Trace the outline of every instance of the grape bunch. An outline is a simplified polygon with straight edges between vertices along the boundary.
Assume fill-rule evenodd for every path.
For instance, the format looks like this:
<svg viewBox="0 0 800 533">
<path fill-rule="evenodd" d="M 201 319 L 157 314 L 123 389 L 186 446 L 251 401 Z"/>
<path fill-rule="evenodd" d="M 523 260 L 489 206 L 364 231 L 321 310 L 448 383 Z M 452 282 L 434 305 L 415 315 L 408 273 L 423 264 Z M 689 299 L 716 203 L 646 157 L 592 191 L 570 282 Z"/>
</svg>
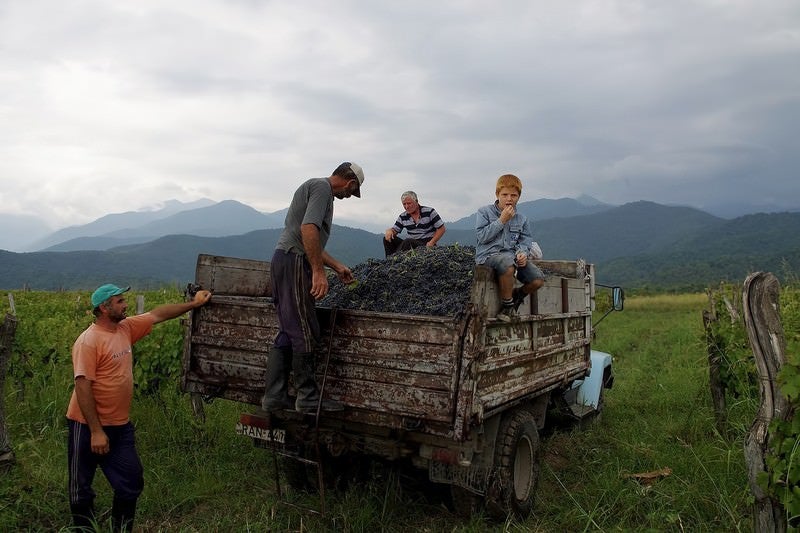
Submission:
<svg viewBox="0 0 800 533">
<path fill-rule="evenodd" d="M 329 278 L 329 293 L 318 303 L 322 307 L 435 316 L 455 316 L 465 309 L 469 301 L 475 263 L 475 247 L 455 244 L 450 246 L 422 247 L 394 254 L 383 260 L 370 259 L 351 268 L 355 281 L 350 284 L 342 284 L 335 275 Z"/>
</svg>

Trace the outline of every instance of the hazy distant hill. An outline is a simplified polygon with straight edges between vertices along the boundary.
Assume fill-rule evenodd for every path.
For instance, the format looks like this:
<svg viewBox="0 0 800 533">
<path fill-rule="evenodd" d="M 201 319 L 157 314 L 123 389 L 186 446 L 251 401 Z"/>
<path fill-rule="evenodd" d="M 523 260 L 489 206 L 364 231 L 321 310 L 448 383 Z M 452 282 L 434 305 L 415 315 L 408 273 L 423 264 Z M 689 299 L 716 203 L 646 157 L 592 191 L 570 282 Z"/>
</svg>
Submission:
<svg viewBox="0 0 800 533">
<path fill-rule="evenodd" d="M 105 236 L 114 237 L 127 237 L 162 236 L 166 234 L 186 234 L 210 237 L 220 237 L 230 235 L 238 235 L 260 229 L 278 228 L 283 226 L 285 214 L 274 215 L 262 213 L 242 203 L 232 200 L 226 200 L 207 207 L 181 212 L 163 219 L 137 227 L 106 233 Z"/>
<path fill-rule="evenodd" d="M 769 271 L 784 279 L 788 276 L 796 277 L 800 271 L 800 213 L 788 213 L 760 214 L 740 217 L 697 233 L 652 253 L 619 257 L 609 261 L 603 265 L 604 276 L 612 283 L 624 282 L 632 286 L 645 287 L 669 287 L 700 290 L 724 280 L 741 282 L 748 273 L 758 271 Z"/>
<path fill-rule="evenodd" d="M 725 221 L 694 208 L 665 206 L 651 202 L 640 201 L 623 205 L 600 213 L 555 220 L 544 220 L 534 225 L 537 238 L 549 258 L 567 257 L 574 258 L 576 254 L 592 262 L 600 262 L 616 257 L 656 251 L 673 244 L 682 238 L 690 237 L 721 224 Z"/>
<path fill-rule="evenodd" d="M 24 253 L 0 252 L 0 287 L 8 289 L 27 287 L 38 290 L 89 289 L 107 282 L 130 284 L 141 289 L 157 287 L 166 283 L 184 285 L 193 280 L 197 257 L 200 253 L 266 260 L 270 259 L 281 229 L 252 231 L 242 235 L 222 237 L 201 237 L 189 235 L 170 235 L 150 242 L 120 247 L 105 251 L 44 252 Z M 335 226 L 326 250 L 347 264 L 355 265 L 371 257 L 377 257 L 383 254 L 379 236 L 361 230 Z"/>
<path fill-rule="evenodd" d="M 752 202 L 747 202 L 711 204 L 702 206 L 701 209 L 709 213 L 722 218 L 731 219 L 745 216 L 751 214 L 763 214 L 761 213 L 773 214 L 787 212 L 800 212 L 800 208 L 797 207 L 797 198 L 785 198 L 783 203 L 768 202 L 760 201 L 755 195 Z"/>
<path fill-rule="evenodd" d="M 286 209 L 270 213 L 260 213 L 245 205 L 231 200 L 215 202 L 206 198 L 185 204 L 175 200 L 166 201 L 161 208 L 110 214 L 84 225 L 68 227 L 52 232 L 42 219 L 27 215 L 0 214 L 0 248 L 12 251 L 71 251 L 92 249 L 102 250 L 121 245 L 144 242 L 166 235 L 183 233 L 205 236 L 223 236 L 227 234 L 239 234 L 261 229 L 278 228 L 282 226 Z M 602 212 L 614 208 L 588 195 L 581 195 L 576 198 L 542 199 L 519 203 L 519 210 L 536 222 L 554 218 L 565 218 Z M 737 205 L 722 204 L 709 206 L 701 210 L 728 219 L 747 213 L 790 211 L 798 212 L 797 206 L 781 210 L 777 204 L 747 204 Z M 337 217 L 338 225 L 360 228 L 373 233 L 381 233 L 397 215 L 393 210 L 386 220 L 380 221 Z M 454 221 L 445 220 L 450 230 L 473 229 L 475 213 Z M 203 209 L 220 204 L 216 211 L 219 215 L 213 225 L 209 222 L 216 214 Z M 185 213 L 180 216 L 172 217 L 178 213 Z"/>
<path fill-rule="evenodd" d="M 676 289 L 700 289 L 723 279 L 742 280 L 752 270 L 769 270 L 778 275 L 800 272 L 800 213 L 760 214 L 725 220 L 691 208 L 666 206 L 650 202 L 635 202 L 593 214 L 534 222 L 534 233 L 548 259 L 584 259 L 597 265 L 599 283 L 618 283 L 630 288 L 645 287 Z M 185 284 L 193 279 L 197 254 L 207 253 L 265 260 L 270 257 L 280 230 L 272 229 L 225 237 L 201 237 L 189 235 L 174 235 L 139 244 L 117 247 L 107 251 L 16 253 L 0 252 L 0 289 L 16 289 L 26 286 L 36 289 L 89 288 L 108 281 L 148 288 L 167 283 Z M 332 254 L 352 266 L 370 257 L 383 258 L 381 235 L 357 229 L 335 226 L 328 249 Z M 441 243 L 475 244 L 474 230 L 448 229 Z"/>
<path fill-rule="evenodd" d="M 554 199 L 540 199 L 532 201 L 520 202 L 517 206 L 517 210 L 531 220 L 536 221 L 554 218 L 560 218 L 587 215 L 604 211 L 615 207 L 601 202 L 593 198 L 585 195 L 577 199 L 568 198 Z M 475 213 L 452 222 L 446 222 L 447 229 L 465 229 L 474 230 L 477 211 Z"/>
<path fill-rule="evenodd" d="M 106 215 L 92 222 L 82 225 L 72 226 L 58 230 L 41 239 L 32 242 L 27 249 L 32 250 L 43 250 L 49 247 L 75 238 L 96 236 L 121 229 L 140 226 L 147 223 L 164 218 L 184 210 L 190 210 L 205 207 L 214 203 L 213 201 L 205 198 L 192 202 L 184 203 L 174 200 L 166 201 L 163 207 L 153 210 L 131 211 Z"/>
<path fill-rule="evenodd" d="M 25 250 L 33 240 L 38 239 L 52 232 L 44 221 L 36 217 L 28 215 L 13 215 L 0 213 L 0 250 Z"/>
<path fill-rule="evenodd" d="M 148 242 L 163 236 L 181 234 L 209 237 L 217 237 L 242 234 L 259 229 L 278 228 L 283 226 L 286 210 L 268 214 L 262 213 L 242 203 L 232 200 L 226 200 L 212 205 L 186 210 L 155 220 L 93 235 L 74 238 L 51 246 L 41 251 L 54 251 L 107 250 L 115 246 Z M 92 228 L 95 232 L 98 228 L 93 222 Z"/>
</svg>

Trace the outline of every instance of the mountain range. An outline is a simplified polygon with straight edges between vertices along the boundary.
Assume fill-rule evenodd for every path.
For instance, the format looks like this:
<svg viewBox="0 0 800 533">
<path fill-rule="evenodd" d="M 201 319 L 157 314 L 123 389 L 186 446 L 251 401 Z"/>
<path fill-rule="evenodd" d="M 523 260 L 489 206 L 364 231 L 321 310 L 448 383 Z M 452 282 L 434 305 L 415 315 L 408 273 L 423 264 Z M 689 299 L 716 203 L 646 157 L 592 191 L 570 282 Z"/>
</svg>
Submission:
<svg viewBox="0 0 800 533">
<path fill-rule="evenodd" d="M 548 259 L 584 259 L 598 266 L 598 282 L 636 288 L 695 290 L 727 280 L 738 280 L 755 270 L 769 270 L 779 275 L 794 275 L 800 266 L 800 213 L 779 213 L 748 215 L 728 220 L 697 209 L 642 201 L 616 206 L 605 204 L 588 197 L 521 202 L 517 208 L 534 222 L 534 234 Z M 0 289 L 30 288 L 39 290 L 88 289 L 109 281 L 145 289 L 171 284 L 184 285 L 193 279 L 197 254 L 202 253 L 268 260 L 280 234 L 286 209 L 265 214 L 233 200 L 215 203 L 205 199 L 192 204 L 168 203 L 160 210 L 109 215 L 84 226 L 75 226 L 47 235 L 37 241 L 37 252 L 18 253 L 0 250 Z M 327 251 L 351 266 L 372 258 L 383 258 L 381 234 L 341 225 L 337 218 Z M 446 223 L 448 229 L 440 244 L 475 244 L 474 215 Z"/>
</svg>

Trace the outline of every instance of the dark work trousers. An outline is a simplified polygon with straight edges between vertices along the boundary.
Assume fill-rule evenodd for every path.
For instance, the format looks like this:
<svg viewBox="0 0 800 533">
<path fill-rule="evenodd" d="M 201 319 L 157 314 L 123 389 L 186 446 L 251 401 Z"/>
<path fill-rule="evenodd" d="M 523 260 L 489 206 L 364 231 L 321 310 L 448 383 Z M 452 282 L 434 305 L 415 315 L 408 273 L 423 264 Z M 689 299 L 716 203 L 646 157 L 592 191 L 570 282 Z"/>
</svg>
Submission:
<svg viewBox="0 0 800 533">
<path fill-rule="evenodd" d="M 410 250 L 414 248 L 426 246 L 430 239 L 402 239 L 396 236 L 392 241 L 387 241 L 384 236 L 383 241 L 385 256 L 387 257 L 395 253 Z"/>
<path fill-rule="evenodd" d="M 312 284 L 311 267 L 304 255 L 277 249 L 273 254 L 270 271 L 273 299 L 278 316 L 279 328 L 274 344 L 278 348 L 286 349 L 290 348 L 294 354 L 313 352 L 320 333 L 320 326 L 316 315 L 314 298 L 310 292 Z"/>
<path fill-rule="evenodd" d="M 90 504 L 96 497 L 92 485 L 97 466 L 99 466 L 113 489 L 115 497 L 125 500 L 136 500 L 144 488 L 143 467 L 135 447 L 135 428 L 131 422 L 118 426 L 103 426 L 104 430 L 109 440 L 110 452 L 102 456 L 91 452 L 91 433 L 88 425 L 68 419 L 69 432 L 68 451 L 68 484 L 70 504 Z"/>
</svg>

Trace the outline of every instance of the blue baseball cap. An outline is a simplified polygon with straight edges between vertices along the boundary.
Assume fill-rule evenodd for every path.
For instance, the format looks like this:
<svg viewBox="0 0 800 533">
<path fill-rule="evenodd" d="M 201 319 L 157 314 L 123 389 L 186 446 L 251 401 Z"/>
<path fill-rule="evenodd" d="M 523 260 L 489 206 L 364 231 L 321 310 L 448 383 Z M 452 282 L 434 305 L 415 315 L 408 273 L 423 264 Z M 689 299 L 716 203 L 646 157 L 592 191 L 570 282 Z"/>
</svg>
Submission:
<svg viewBox="0 0 800 533">
<path fill-rule="evenodd" d="M 104 284 L 96 289 L 92 294 L 91 299 L 93 307 L 97 307 L 110 298 L 124 293 L 130 290 L 130 286 L 125 288 L 121 288 L 112 284 Z"/>
</svg>

